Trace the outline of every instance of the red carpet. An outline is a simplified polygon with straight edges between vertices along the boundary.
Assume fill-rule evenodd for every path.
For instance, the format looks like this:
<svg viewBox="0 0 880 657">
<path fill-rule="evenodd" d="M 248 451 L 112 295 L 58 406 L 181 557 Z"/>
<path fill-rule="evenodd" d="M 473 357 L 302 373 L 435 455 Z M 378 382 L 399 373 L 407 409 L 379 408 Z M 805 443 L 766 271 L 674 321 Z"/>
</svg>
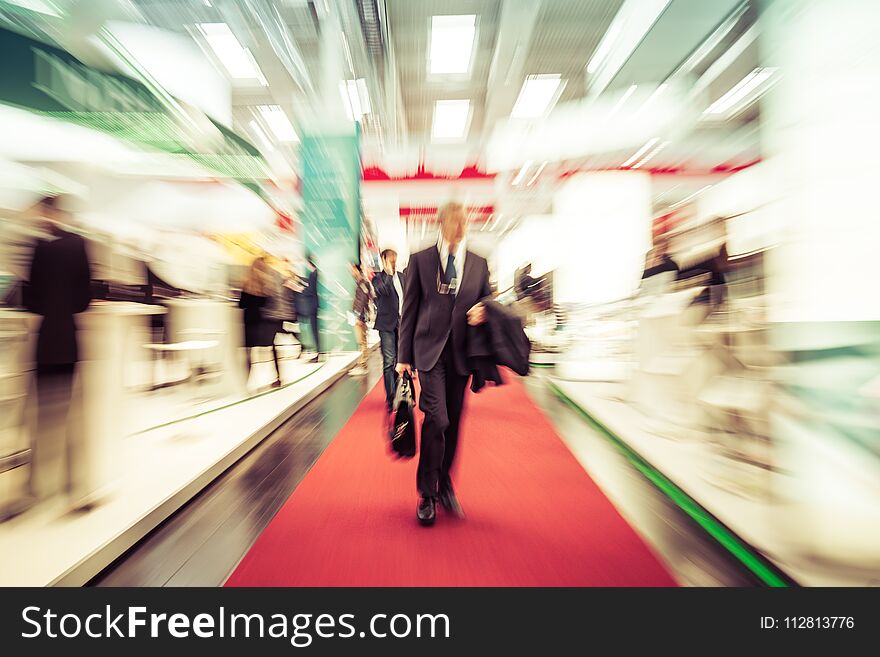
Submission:
<svg viewBox="0 0 880 657">
<path fill-rule="evenodd" d="M 427 529 L 416 524 L 415 460 L 397 463 L 389 456 L 381 429 L 384 395 L 380 384 L 371 392 L 229 577 L 227 586 L 672 586 L 676 583 L 646 545 L 618 513 L 556 435 L 548 421 L 528 397 L 521 381 L 509 374 L 509 384 L 468 396 L 454 482 L 467 518 L 459 521 L 438 510 L 437 524 Z"/>
</svg>

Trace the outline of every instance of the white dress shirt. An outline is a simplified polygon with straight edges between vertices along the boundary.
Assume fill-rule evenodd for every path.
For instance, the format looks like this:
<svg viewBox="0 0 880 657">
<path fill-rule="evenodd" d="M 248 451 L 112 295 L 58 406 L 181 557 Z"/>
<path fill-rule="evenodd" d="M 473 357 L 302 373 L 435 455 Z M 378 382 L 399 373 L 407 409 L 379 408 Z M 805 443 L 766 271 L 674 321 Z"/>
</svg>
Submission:
<svg viewBox="0 0 880 657">
<path fill-rule="evenodd" d="M 462 278 L 464 270 L 464 266 L 466 255 L 466 249 L 465 240 L 462 239 L 458 246 L 454 256 L 454 266 L 456 274 L 456 278 L 459 285 L 456 286 L 456 294 Z M 449 243 L 440 235 L 437 246 L 439 252 L 441 267 L 445 274 L 449 252 Z"/>
<path fill-rule="evenodd" d="M 395 290 L 398 296 L 399 304 L 399 314 L 402 315 L 403 296 L 403 292 L 399 272 L 395 272 L 392 276 L 392 278 Z"/>
</svg>

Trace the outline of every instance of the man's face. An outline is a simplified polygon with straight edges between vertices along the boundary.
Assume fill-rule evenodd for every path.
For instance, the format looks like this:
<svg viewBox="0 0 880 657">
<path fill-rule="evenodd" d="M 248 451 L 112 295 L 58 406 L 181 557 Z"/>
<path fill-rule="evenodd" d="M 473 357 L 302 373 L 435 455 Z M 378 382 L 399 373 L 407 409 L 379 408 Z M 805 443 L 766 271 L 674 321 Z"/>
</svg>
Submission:
<svg viewBox="0 0 880 657">
<path fill-rule="evenodd" d="M 397 255 L 394 251 L 386 253 L 385 260 L 387 271 L 392 274 L 396 272 Z"/>
<path fill-rule="evenodd" d="M 465 234 L 467 223 L 467 214 L 462 210 L 453 210 L 446 215 L 443 220 L 441 226 L 441 233 L 443 237 L 452 247 L 456 247 L 463 239 Z"/>
</svg>

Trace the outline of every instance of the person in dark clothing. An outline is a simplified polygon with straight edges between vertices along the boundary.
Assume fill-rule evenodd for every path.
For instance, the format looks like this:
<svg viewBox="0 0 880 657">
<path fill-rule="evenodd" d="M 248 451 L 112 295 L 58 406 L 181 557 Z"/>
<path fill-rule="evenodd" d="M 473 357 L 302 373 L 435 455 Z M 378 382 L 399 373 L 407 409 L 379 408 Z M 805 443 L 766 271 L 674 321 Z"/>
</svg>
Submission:
<svg viewBox="0 0 880 657">
<path fill-rule="evenodd" d="M 308 271 L 304 283 L 304 289 L 297 294 L 296 301 L 296 311 L 300 322 L 309 326 L 316 354 L 311 360 L 311 362 L 317 361 L 321 354 L 320 338 L 318 322 L 319 303 L 318 288 L 318 270 L 313 256 L 309 254 L 306 259 Z"/>
<path fill-rule="evenodd" d="M 726 298 L 726 279 L 725 274 L 728 269 L 728 257 L 726 244 L 723 244 L 719 251 L 706 256 L 701 260 L 677 271 L 677 280 L 682 281 L 697 278 L 706 278 L 706 289 L 694 299 L 693 303 L 715 305 L 722 303 Z"/>
<path fill-rule="evenodd" d="M 39 241 L 35 246 L 24 298 L 26 309 L 42 317 L 37 339 L 36 358 L 36 383 L 38 403 L 37 429 L 31 440 L 31 466 L 29 482 L 30 494 L 37 499 L 45 498 L 57 492 L 61 478 L 51 476 L 59 463 L 65 462 L 64 491 L 74 498 L 82 493 L 82 469 L 78 463 L 82 456 L 73 442 L 79 437 L 73 435 L 69 427 L 77 424 L 68 420 L 76 367 L 79 357 L 75 315 L 86 310 L 91 300 L 90 266 L 83 238 L 65 230 L 60 223 L 63 217 L 57 197 L 46 197 L 38 205 L 50 235 L 49 239 Z"/>
<path fill-rule="evenodd" d="M 487 260 L 465 248 L 467 215 L 463 204 L 452 202 L 443 205 L 437 212 L 441 228 L 438 244 L 412 255 L 407 270 L 407 282 L 400 325 L 397 373 L 402 374 L 417 369 L 421 387 L 419 407 L 426 414 L 421 431 L 420 456 L 417 474 L 417 489 L 420 497 L 417 507 L 417 518 L 424 526 L 433 524 L 436 517 L 436 503 L 455 515 L 462 516 L 461 507 L 454 492 L 450 475 L 454 462 L 468 379 L 470 374 L 467 349 L 467 328 L 485 323 L 486 309 L 480 302 L 491 295 Z"/>
<path fill-rule="evenodd" d="M 364 275 L 359 264 L 352 262 L 349 268 L 356 284 L 353 301 L 352 310 L 355 320 L 354 327 L 359 350 L 361 354 L 356 367 L 349 372 L 353 375 L 362 375 L 367 373 L 368 354 L 367 337 L 367 322 L 369 318 L 373 290 L 369 281 Z"/>
<path fill-rule="evenodd" d="M 673 272 L 677 274 L 679 271 L 679 267 L 669 255 L 669 243 L 667 239 L 659 238 L 655 246 L 646 258 L 646 265 L 641 279 L 644 280 L 658 274 L 666 272 Z"/>
<path fill-rule="evenodd" d="M 252 347 L 262 347 L 271 346 L 276 372 L 276 379 L 271 385 L 276 388 L 281 386 L 279 362 L 277 348 L 274 343 L 277 322 L 264 318 L 264 312 L 268 304 L 272 302 L 273 294 L 269 269 L 264 257 L 260 256 L 252 263 L 242 289 L 238 306 L 244 310 L 245 351 L 248 375 L 250 375 L 253 363 L 251 353 Z"/>
<path fill-rule="evenodd" d="M 532 267 L 531 263 L 527 263 L 523 268 L 516 273 L 515 278 L 515 290 L 516 298 L 520 300 L 531 296 L 538 281 L 531 276 Z"/>
<path fill-rule="evenodd" d="M 397 362 L 399 324 L 405 288 L 405 273 L 397 271 L 397 253 L 391 249 L 384 249 L 381 255 L 384 268 L 373 277 L 373 285 L 376 295 L 376 317 L 374 326 L 379 334 L 383 365 L 383 379 L 386 396 L 386 407 L 390 413 L 397 384 L 397 374 L 395 370 Z"/>
</svg>

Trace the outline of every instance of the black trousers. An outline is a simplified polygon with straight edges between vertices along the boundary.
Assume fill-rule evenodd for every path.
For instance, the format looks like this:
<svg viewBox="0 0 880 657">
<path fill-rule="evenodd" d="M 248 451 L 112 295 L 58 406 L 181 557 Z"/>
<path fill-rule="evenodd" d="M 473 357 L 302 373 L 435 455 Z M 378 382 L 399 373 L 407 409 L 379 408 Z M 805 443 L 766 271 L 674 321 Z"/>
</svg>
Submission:
<svg viewBox="0 0 880 657">
<path fill-rule="evenodd" d="M 420 455 L 417 473 L 417 488 L 420 495 L 433 498 L 451 483 L 449 474 L 454 462 L 458 440 L 465 393 L 469 376 L 459 374 L 455 371 L 451 335 L 437 363 L 431 370 L 418 372 L 421 387 L 419 405 L 425 416 L 421 432 Z"/>
<path fill-rule="evenodd" d="M 315 352 L 319 354 L 321 353 L 320 338 L 317 313 L 313 315 L 300 317 L 300 322 L 304 321 L 308 321 Z"/>
</svg>

